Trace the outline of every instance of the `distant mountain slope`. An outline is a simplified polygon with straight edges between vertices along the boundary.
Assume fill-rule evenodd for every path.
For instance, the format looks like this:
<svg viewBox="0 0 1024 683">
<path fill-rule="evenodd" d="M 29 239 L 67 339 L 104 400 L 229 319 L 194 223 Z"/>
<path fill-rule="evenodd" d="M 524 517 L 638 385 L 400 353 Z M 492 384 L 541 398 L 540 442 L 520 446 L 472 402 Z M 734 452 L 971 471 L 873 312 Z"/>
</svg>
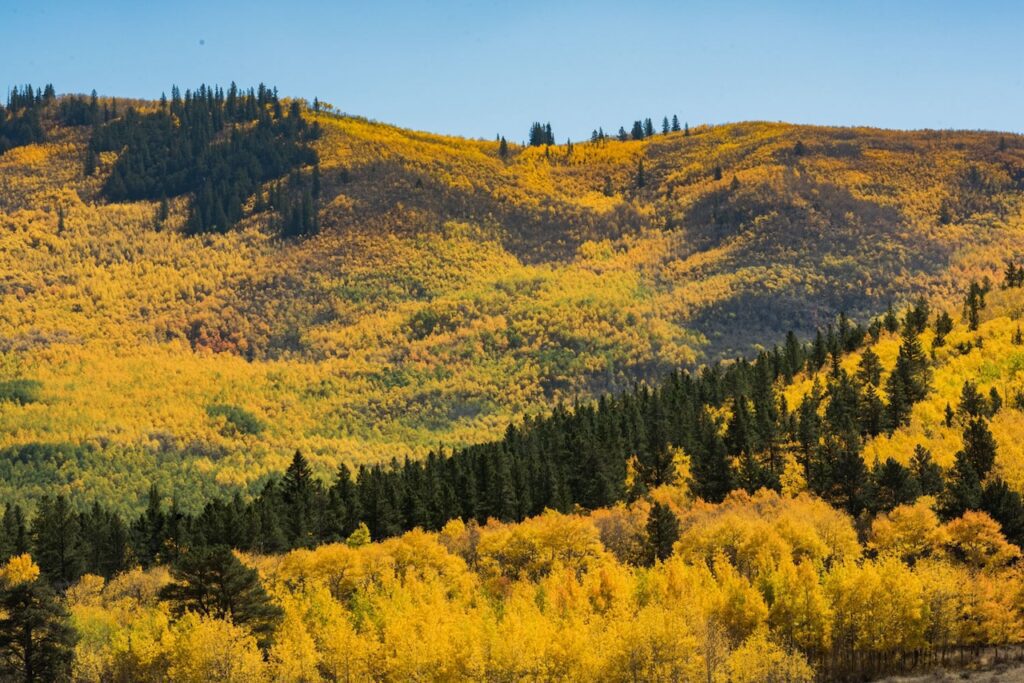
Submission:
<svg viewBox="0 0 1024 683">
<path fill-rule="evenodd" d="M 13 148 L 0 157 L 0 379 L 39 382 L 30 401 L 0 401 L 0 446 L 7 446 L 24 497 L 60 484 L 112 498 L 141 495 L 151 479 L 189 504 L 218 486 L 246 485 L 283 466 L 293 449 L 302 448 L 319 468 L 419 454 L 438 443 L 466 443 L 497 436 L 509 420 L 573 397 L 620 389 L 675 367 L 727 357 L 781 338 L 790 327 L 806 335 L 841 309 L 861 318 L 920 292 L 944 297 L 1022 253 L 1020 196 L 1024 181 L 1024 139 L 996 133 L 904 132 L 749 123 L 695 129 L 642 140 L 510 149 L 502 159 L 498 144 L 418 133 L 355 118 L 304 112 L 324 129 L 315 145 L 323 178 L 318 235 L 293 241 L 277 238 L 271 213 L 255 211 L 224 235 L 183 236 L 188 198 L 171 200 L 168 219 L 157 226 L 158 202 L 106 203 L 99 192 L 118 152 L 102 152 L 96 176 L 82 174 L 88 130 L 47 125 L 47 142 Z"/>
</svg>

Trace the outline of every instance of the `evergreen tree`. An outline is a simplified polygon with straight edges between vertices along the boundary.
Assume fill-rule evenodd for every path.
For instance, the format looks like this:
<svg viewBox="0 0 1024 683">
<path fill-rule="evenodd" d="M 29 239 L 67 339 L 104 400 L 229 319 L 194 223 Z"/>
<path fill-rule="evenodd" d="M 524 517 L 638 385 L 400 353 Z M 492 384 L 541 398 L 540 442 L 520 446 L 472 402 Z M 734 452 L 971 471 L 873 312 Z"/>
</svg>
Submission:
<svg viewBox="0 0 1024 683">
<path fill-rule="evenodd" d="M 680 132 L 680 127 L 679 120 L 677 115 L 673 115 L 672 120 L 671 128 L 672 132 Z"/>
<path fill-rule="evenodd" d="M 22 509 L 19 505 L 10 504 L 5 507 L 3 516 L 0 522 L 0 564 L 13 556 L 30 552 L 30 538 Z"/>
<path fill-rule="evenodd" d="M 285 532 L 292 547 L 312 547 L 316 539 L 313 521 L 320 487 L 314 479 L 307 461 L 300 451 L 296 451 L 281 483 L 281 497 L 284 507 Z"/>
<path fill-rule="evenodd" d="M 942 497 L 942 509 L 946 517 L 950 518 L 962 516 L 965 511 L 980 509 L 982 504 L 983 483 L 993 466 L 996 455 L 996 444 L 983 418 L 979 417 L 970 420 L 963 434 L 963 448 L 955 454 L 955 461 Z"/>
<path fill-rule="evenodd" d="M 889 411 L 889 425 L 895 428 L 908 423 L 912 406 L 925 398 L 929 389 L 930 381 L 930 371 L 927 358 L 922 349 L 916 330 L 908 326 L 904 331 L 895 367 L 886 384 L 887 392 L 890 396 Z"/>
<path fill-rule="evenodd" d="M 988 405 L 985 398 L 978 391 L 976 385 L 972 382 L 968 380 L 963 384 L 961 394 L 960 401 L 957 409 L 957 413 L 962 419 L 967 420 L 984 416 L 988 414 Z"/>
<path fill-rule="evenodd" d="M 910 467 L 914 477 L 917 481 L 922 495 L 936 496 L 941 493 L 944 485 L 942 469 L 932 458 L 930 451 L 919 444 L 915 448 L 911 461 Z"/>
<path fill-rule="evenodd" d="M 0 677 L 4 680 L 20 680 L 28 683 L 70 680 L 76 634 L 67 621 L 69 616 L 54 592 L 46 582 L 31 576 L 0 578 Z"/>
<path fill-rule="evenodd" d="M 954 324 L 952 319 L 947 312 L 943 311 L 936 316 L 935 327 L 935 335 L 933 343 L 933 347 L 937 348 L 943 346 L 945 342 L 945 337 L 952 331 Z"/>
<path fill-rule="evenodd" d="M 158 488 L 154 483 L 149 490 L 146 509 L 136 522 L 132 530 L 133 542 L 136 557 L 145 568 L 166 559 L 166 541 L 167 537 L 166 528 L 167 520 L 163 509 L 162 498 Z"/>
<path fill-rule="evenodd" d="M 883 325 L 886 331 L 890 333 L 895 333 L 899 328 L 899 322 L 895 312 L 891 303 L 890 303 L 883 318 Z"/>
<path fill-rule="evenodd" d="M 999 523 L 1008 540 L 1018 546 L 1024 544 L 1024 503 L 1021 496 L 1017 491 L 1013 491 L 1001 478 L 995 477 L 985 484 L 982 492 L 980 507 Z"/>
<path fill-rule="evenodd" d="M 882 367 L 881 362 L 878 356 L 871 348 L 866 348 L 862 355 L 858 367 L 856 378 L 861 384 L 874 387 L 878 387 L 881 381 Z"/>
<path fill-rule="evenodd" d="M 504 159 L 508 157 L 509 151 L 508 145 L 506 139 L 502 136 L 499 143 L 499 156 Z"/>
<path fill-rule="evenodd" d="M 662 125 L 662 134 L 668 134 L 670 131 L 670 125 L 667 116 L 663 118 Z"/>
<path fill-rule="evenodd" d="M 645 187 L 646 182 L 644 170 L 643 159 L 640 159 L 638 163 L 635 182 L 638 189 Z"/>
<path fill-rule="evenodd" d="M 127 569 L 130 550 L 128 531 L 120 516 L 102 508 L 96 501 L 89 512 L 80 515 L 80 523 L 83 553 L 83 571 L 108 578 Z"/>
<path fill-rule="evenodd" d="M 180 615 L 187 611 L 209 616 L 226 619 L 250 629 L 265 647 L 283 611 L 274 604 L 261 585 L 257 571 L 242 564 L 227 546 L 211 546 L 192 550 L 183 554 L 171 570 L 172 582 L 160 590 L 160 598 L 170 603 L 175 614 Z"/>
<path fill-rule="evenodd" d="M 663 561 L 672 556 L 674 544 L 678 540 L 680 533 L 680 527 L 679 520 L 668 505 L 656 502 L 652 506 L 648 516 L 646 527 L 648 540 L 648 550 L 652 561 Z"/>
<path fill-rule="evenodd" d="M 54 497 L 45 497 L 40 500 L 32 526 L 32 536 L 33 556 L 45 576 L 55 585 L 62 588 L 69 586 L 81 575 L 83 566 L 83 550 L 79 521 L 65 496 L 59 494 Z"/>
<path fill-rule="evenodd" d="M 709 502 L 720 502 L 736 486 L 726 444 L 719 433 L 718 426 L 705 411 L 701 409 L 697 427 L 700 440 L 700 446 L 693 455 L 691 466 L 694 480 L 693 485 L 695 495 Z"/>
<path fill-rule="evenodd" d="M 1003 404 L 1002 398 L 996 388 L 997 387 L 992 387 L 989 393 L 989 397 L 987 415 L 991 418 L 1002 408 Z"/>
<path fill-rule="evenodd" d="M 921 494 L 921 487 L 911 471 L 901 465 L 897 461 L 890 457 L 884 463 L 876 465 L 872 473 L 873 483 L 874 503 L 873 507 L 876 512 L 883 511 L 889 511 L 900 505 L 913 503 Z"/>
<path fill-rule="evenodd" d="M 973 281 L 969 286 L 969 290 L 964 302 L 964 317 L 968 324 L 969 331 L 976 331 L 980 323 L 980 311 L 986 307 L 985 298 L 988 291 L 988 286 L 984 284 L 980 285 Z"/>
</svg>

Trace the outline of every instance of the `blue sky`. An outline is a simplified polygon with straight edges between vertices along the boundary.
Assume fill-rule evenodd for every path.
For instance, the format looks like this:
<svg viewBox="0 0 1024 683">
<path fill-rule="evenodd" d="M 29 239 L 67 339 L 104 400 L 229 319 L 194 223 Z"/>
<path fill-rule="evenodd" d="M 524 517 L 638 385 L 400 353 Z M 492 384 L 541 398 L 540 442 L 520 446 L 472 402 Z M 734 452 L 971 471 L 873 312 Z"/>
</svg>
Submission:
<svg viewBox="0 0 1024 683">
<path fill-rule="evenodd" d="M 861 124 L 895 128 L 952 128 L 1024 131 L 1024 2 L 979 1 L 744 2 L 728 0 L 689 2 L 490 2 L 439 0 L 421 2 L 277 0 L 170 1 L 0 0 L 0 88 L 23 82 L 53 82 L 59 92 L 87 92 L 156 98 L 174 82 L 188 88 L 203 83 L 275 84 L 282 94 L 318 97 L 348 112 L 417 129 L 489 138 L 499 132 L 514 140 L 524 138 L 531 120 L 551 121 L 557 139 L 586 137 L 597 125 L 613 131 L 639 117 L 677 114 L 692 125 L 754 119 L 842 125 Z"/>
</svg>

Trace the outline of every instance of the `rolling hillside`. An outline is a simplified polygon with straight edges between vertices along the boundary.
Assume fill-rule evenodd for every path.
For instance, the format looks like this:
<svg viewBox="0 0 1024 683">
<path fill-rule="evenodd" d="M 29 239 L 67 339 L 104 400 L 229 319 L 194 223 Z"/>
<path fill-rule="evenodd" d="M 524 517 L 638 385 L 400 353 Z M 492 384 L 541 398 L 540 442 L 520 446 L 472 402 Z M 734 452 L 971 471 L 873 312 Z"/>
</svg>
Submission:
<svg viewBox="0 0 1024 683">
<path fill-rule="evenodd" d="M 1021 253 L 1024 140 L 995 133 L 905 132 L 747 123 L 697 128 L 641 140 L 518 147 L 501 157 L 498 144 L 409 131 L 357 118 L 303 110 L 323 130 L 315 145 L 322 175 L 318 235 L 280 239 L 269 215 L 248 203 L 246 218 L 226 234 L 185 235 L 187 199 L 171 199 L 168 219 L 158 220 L 159 202 L 108 202 L 100 193 L 119 152 L 102 151 L 95 176 L 82 172 L 89 130 L 46 120 L 47 141 L 12 148 L 0 157 L 0 436 L 6 470 L 0 495 L 28 499 L 57 488 L 134 508 L 152 481 L 189 508 L 224 488 L 246 487 L 283 468 L 297 447 L 317 470 L 421 455 L 439 443 L 458 445 L 495 438 L 518 416 L 544 411 L 557 402 L 628 388 L 634 381 L 753 350 L 754 344 L 781 341 L 788 328 L 807 336 L 842 309 L 860 320 L 921 292 L 944 301 Z"/>
</svg>

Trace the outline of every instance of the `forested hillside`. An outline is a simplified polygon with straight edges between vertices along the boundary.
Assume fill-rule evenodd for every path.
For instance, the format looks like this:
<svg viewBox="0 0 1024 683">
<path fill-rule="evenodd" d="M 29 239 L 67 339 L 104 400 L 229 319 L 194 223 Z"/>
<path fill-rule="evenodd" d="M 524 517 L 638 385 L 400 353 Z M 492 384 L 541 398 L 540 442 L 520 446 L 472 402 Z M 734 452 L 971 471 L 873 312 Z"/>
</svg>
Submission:
<svg viewBox="0 0 1024 683">
<path fill-rule="evenodd" d="M 1021 191 L 1024 187 L 1024 140 L 1007 134 L 821 128 L 761 123 L 702 126 L 640 118 L 628 130 L 559 146 L 551 123 L 534 122 L 523 145 L 507 132 L 491 142 L 413 132 L 341 114 L 332 106 L 234 85 L 184 90 L 153 101 L 58 95 L 52 87 L 14 89 L 0 122 L 0 679 L 110 681 L 590 680 L 765 681 L 856 680 L 969 660 L 987 647 L 995 657 L 1024 641 L 1024 359 Z"/>
<path fill-rule="evenodd" d="M 55 678 L 70 674 L 79 680 L 275 681 L 424 680 L 792 681 L 857 680 L 969 662 L 982 651 L 1005 656 L 1024 638 L 1024 583 L 1020 569 L 1024 506 L 1012 476 L 1024 413 L 1024 383 L 1017 363 L 1024 332 L 1006 313 L 1024 307 L 1024 271 L 1011 264 L 1001 284 L 973 283 L 964 298 L 961 323 L 922 300 L 899 314 L 891 311 L 862 328 L 842 318 L 804 345 L 793 337 L 755 360 L 671 375 L 663 383 L 510 428 L 503 440 L 385 468 L 361 468 L 354 478 L 344 465 L 329 482 L 316 478 L 302 454 L 250 504 L 239 498 L 210 503 L 200 515 L 188 515 L 153 489 L 146 512 L 130 522 L 97 505 L 78 515 L 64 496 L 42 499 L 32 520 L 8 505 L 0 531 L 0 606 L 0 666 Z M 915 432 L 956 432 L 956 452 L 940 464 L 921 443 L 907 453 L 892 446 Z M 11 637 L 31 619 L 34 649 Z"/>
<path fill-rule="evenodd" d="M 555 146 L 550 124 L 536 128 L 525 146 L 509 131 L 493 143 L 412 132 L 338 113 L 328 105 L 281 98 L 271 88 L 204 88 L 148 102 L 15 91 L 3 114 L 4 152 L 0 159 L 0 311 L 0 438 L 6 469 L 0 494 L 28 502 L 54 490 L 140 511 L 151 482 L 192 512 L 225 489 L 253 494 L 300 449 L 322 477 L 339 466 L 386 462 L 500 437 L 509 422 L 577 400 L 630 390 L 631 384 L 782 341 L 787 329 L 806 339 L 842 311 L 858 321 L 922 292 L 949 301 L 971 278 L 994 277 L 1021 249 L 1019 192 L 1024 172 L 1024 142 L 1014 135 L 820 128 L 762 123 L 709 126 L 666 125 L 664 134 L 642 120 L 628 133 Z M 253 157 L 255 148 L 278 150 L 272 157 Z M 197 167 L 217 182 L 198 183 Z"/>
</svg>

